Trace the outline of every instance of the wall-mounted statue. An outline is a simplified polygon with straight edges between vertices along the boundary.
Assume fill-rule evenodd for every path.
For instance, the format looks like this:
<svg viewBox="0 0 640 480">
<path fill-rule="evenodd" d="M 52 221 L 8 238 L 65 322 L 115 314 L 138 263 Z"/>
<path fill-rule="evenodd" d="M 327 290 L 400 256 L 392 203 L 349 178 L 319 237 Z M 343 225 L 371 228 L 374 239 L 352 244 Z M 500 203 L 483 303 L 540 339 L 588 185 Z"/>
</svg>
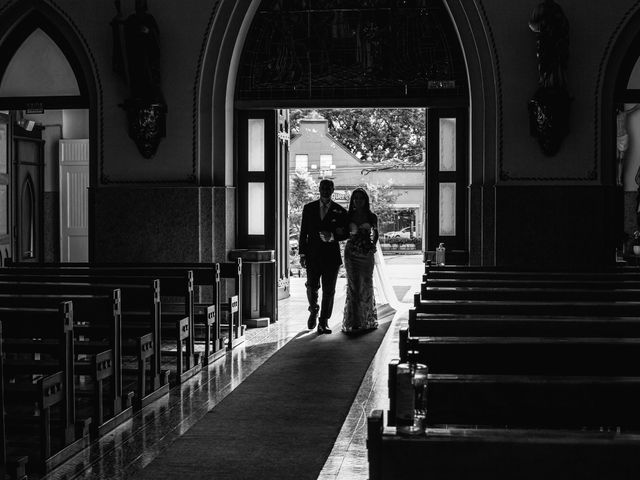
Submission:
<svg viewBox="0 0 640 480">
<path fill-rule="evenodd" d="M 113 64 L 114 71 L 124 77 L 130 89 L 130 97 L 125 100 L 122 107 L 126 110 L 129 128 L 129 136 L 133 139 L 142 155 L 146 158 L 154 157 L 161 139 L 166 136 L 166 116 L 167 108 L 161 86 L 159 28 L 153 16 L 147 12 L 147 0 L 135 0 L 135 12 L 123 20 L 120 1 L 115 0 L 117 14 L 111 22 L 114 40 Z"/>
<path fill-rule="evenodd" d="M 537 35 L 538 88 L 528 104 L 530 129 L 532 135 L 537 138 L 543 152 L 550 156 L 555 155 L 559 149 L 562 141 L 569 131 L 569 119 L 570 105 L 572 100 L 567 90 L 566 77 L 566 70 L 569 54 L 569 23 L 560 6 L 552 0 L 545 0 L 536 6 L 530 17 L 529 26 Z"/>
</svg>

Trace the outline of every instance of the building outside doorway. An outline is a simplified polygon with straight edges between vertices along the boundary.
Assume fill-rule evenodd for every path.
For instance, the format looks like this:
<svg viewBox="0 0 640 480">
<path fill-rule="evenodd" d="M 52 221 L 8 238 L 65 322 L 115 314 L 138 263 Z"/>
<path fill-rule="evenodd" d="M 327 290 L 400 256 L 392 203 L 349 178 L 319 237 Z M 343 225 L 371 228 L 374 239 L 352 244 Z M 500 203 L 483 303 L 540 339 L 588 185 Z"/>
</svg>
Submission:
<svg viewBox="0 0 640 480">
<path fill-rule="evenodd" d="M 317 198 L 318 184 L 323 178 L 331 179 L 335 186 L 333 200 L 347 208 L 351 191 L 357 187 L 363 187 L 369 192 L 373 209 L 379 218 L 380 245 L 387 268 L 403 270 L 408 264 L 420 269 L 423 261 L 424 201 L 425 175 L 425 140 L 424 109 L 351 109 L 343 115 L 340 110 L 291 110 L 292 137 L 290 147 L 290 169 L 289 238 L 290 252 L 291 294 L 295 296 L 296 278 L 304 277 L 306 272 L 299 266 L 298 243 L 301 210 L 304 204 Z M 384 133 L 380 125 L 388 122 L 399 110 L 406 125 L 395 124 L 393 131 Z M 393 279 L 393 286 L 400 302 L 409 291 L 400 279 Z M 357 128 L 363 122 L 379 123 L 369 128 Z M 342 269 L 340 276 L 345 277 Z"/>
</svg>

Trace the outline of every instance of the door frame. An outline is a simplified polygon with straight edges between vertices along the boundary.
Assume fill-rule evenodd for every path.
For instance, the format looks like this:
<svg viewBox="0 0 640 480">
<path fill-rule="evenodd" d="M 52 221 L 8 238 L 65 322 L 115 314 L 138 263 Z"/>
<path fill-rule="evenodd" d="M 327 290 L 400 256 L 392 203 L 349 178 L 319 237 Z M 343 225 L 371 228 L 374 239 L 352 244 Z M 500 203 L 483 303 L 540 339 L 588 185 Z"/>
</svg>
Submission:
<svg viewBox="0 0 640 480">
<path fill-rule="evenodd" d="M 22 216 L 20 211 L 22 190 L 23 185 L 20 181 L 19 174 L 20 176 L 18 154 L 19 150 L 16 146 L 17 141 L 33 142 L 37 144 L 37 160 L 35 164 L 28 163 L 35 166 L 38 172 L 38 178 L 32 183 L 35 190 L 36 209 L 37 253 L 34 257 L 36 262 L 40 262 L 44 261 L 44 140 L 42 140 L 40 132 L 36 133 L 27 131 L 15 123 L 15 116 L 12 111 L 11 117 L 13 126 L 10 140 L 11 146 L 12 178 L 13 188 L 14 192 L 13 197 L 13 206 L 12 208 L 14 217 L 13 232 L 13 242 L 12 258 L 19 262 L 28 260 L 22 258 L 20 250 L 19 233 L 22 227 L 20 220 Z"/>
</svg>

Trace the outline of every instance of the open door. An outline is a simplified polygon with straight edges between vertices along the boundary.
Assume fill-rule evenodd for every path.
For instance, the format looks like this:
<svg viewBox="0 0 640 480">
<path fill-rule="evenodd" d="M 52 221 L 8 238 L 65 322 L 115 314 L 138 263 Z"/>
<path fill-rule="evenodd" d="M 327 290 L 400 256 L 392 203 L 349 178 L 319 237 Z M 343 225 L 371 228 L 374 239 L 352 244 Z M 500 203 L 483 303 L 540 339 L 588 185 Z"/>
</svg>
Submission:
<svg viewBox="0 0 640 480">
<path fill-rule="evenodd" d="M 59 144 L 60 180 L 60 250 L 61 262 L 88 262 L 88 199 L 89 177 L 89 139 L 75 139 L 73 140 L 60 140 Z"/>
<path fill-rule="evenodd" d="M 277 298 L 288 293 L 288 221 L 287 217 L 289 129 L 288 110 L 273 110 L 239 111 L 237 117 L 238 160 L 237 165 L 238 193 L 238 206 L 237 244 L 240 249 L 270 250 L 274 252 L 275 264 L 263 264 L 260 268 L 260 282 L 253 283 L 247 297 L 253 297 L 252 305 L 245 305 L 244 313 L 254 317 L 268 316 L 274 322 L 277 318 Z M 252 267 L 254 272 L 258 272 L 257 267 Z"/>
<path fill-rule="evenodd" d="M 468 187 L 466 108 L 427 108 L 427 168 L 426 203 L 426 234 L 427 242 L 426 249 L 429 255 L 433 255 L 439 244 L 443 243 L 446 250 L 446 264 L 468 264 L 467 225 L 467 185 Z"/>
</svg>

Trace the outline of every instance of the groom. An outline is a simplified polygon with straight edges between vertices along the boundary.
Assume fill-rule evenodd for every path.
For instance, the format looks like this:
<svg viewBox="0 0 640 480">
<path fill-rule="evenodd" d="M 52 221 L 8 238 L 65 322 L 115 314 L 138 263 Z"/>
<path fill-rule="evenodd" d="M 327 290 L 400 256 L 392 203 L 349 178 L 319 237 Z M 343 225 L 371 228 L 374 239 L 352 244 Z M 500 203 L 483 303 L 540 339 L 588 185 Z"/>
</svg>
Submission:
<svg viewBox="0 0 640 480">
<path fill-rule="evenodd" d="M 307 269 L 307 277 L 306 288 L 310 314 L 308 320 L 308 329 L 313 329 L 318 321 L 317 334 L 329 334 L 328 321 L 332 313 L 336 283 L 339 269 L 342 262 L 339 245 L 339 241 L 346 239 L 347 225 L 347 211 L 341 206 L 331 200 L 334 189 L 332 180 L 324 179 L 319 184 L 320 199 L 306 204 L 303 209 L 299 242 L 300 262 L 302 267 Z M 322 283 L 322 298 L 321 307 L 318 306 L 318 291 Z"/>
</svg>

